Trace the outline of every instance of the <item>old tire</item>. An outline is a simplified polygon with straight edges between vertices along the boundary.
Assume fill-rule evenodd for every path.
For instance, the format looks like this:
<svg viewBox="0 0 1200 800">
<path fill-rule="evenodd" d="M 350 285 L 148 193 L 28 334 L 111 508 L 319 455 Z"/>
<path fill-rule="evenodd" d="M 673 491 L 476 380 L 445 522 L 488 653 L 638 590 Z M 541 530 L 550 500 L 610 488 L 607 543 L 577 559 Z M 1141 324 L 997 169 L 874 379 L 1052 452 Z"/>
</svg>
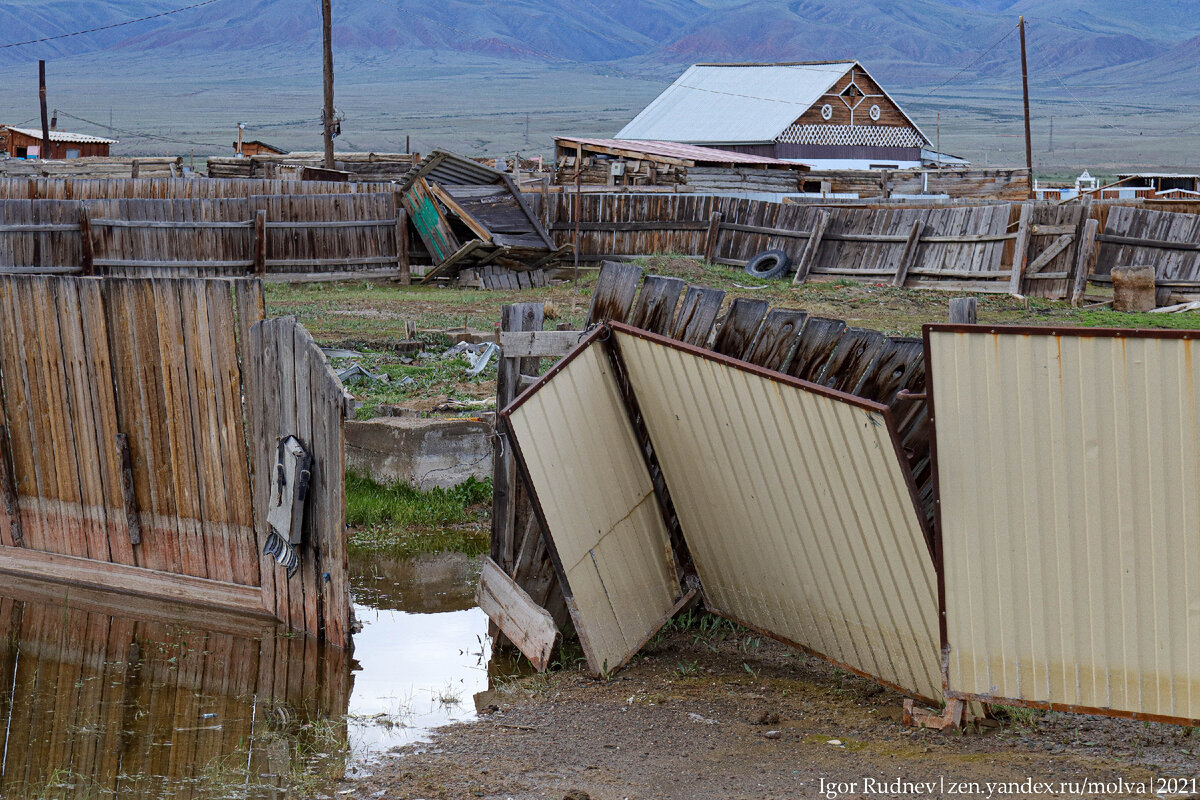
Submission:
<svg viewBox="0 0 1200 800">
<path fill-rule="evenodd" d="M 745 273 L 753 277 L 761 279 L 774 279 L 784 274 L 790 265 L 787 255 L 781 250 L 769 250 L 760 253 L 752 258 L 745 267 Z"/>
</svg>

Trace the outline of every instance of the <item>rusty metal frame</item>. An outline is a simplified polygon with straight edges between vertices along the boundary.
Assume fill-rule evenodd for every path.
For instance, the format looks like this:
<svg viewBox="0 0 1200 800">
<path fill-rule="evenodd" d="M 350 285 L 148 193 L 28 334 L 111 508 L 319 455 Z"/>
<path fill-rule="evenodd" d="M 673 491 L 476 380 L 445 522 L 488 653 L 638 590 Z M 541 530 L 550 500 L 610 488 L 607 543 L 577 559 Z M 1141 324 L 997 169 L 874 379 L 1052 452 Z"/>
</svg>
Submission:
<svg viewBox="0 0 1200 800">
<path fill-rule="evenodd" d="M 1187 726 L 1200 726 L 1200 719 L 1153 714 L 1117 709 L 1073 705 L 1049 701 L 1039 701 L 955 691 L 949 687 L 949 645 L 947 631 L 944 570 L 942 560 L 943 534 L 937 452 L 936 413 L 930 354 L 932 333 L 979 333 L 1052 337 L 1161 339 L 1174 340 L 1200 340 L 1200 330 L 1065 327 L 947 323 L 925 323 L 922 327 L 922 340 L 927 373 L 926 390 L 929 415 L 934 511 L 934 532 L 937 554 L 935 559 L 938 584 L 944 694 L 947 698 L 986 703 L 1144 721 Z"/>
</svg>

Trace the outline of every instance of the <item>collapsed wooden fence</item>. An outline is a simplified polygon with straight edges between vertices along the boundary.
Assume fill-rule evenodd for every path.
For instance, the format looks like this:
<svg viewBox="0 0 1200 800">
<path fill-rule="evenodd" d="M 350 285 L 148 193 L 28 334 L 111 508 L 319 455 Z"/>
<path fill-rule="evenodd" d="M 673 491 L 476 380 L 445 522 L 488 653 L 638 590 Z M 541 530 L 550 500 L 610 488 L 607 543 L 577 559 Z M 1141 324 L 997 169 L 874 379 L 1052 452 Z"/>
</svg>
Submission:
<svg viewBox="0 0 1200 800">
<path fill-rule="evenodd" d="M 342 421 L 346 410 L 343 389 L 309 335 L 291 319 L 263 320 L 262 284 L 255 280 L 143 279 L 0 276 L 0 398 L 4 423 L 0 435 L 0 570 L 277 617 L 292 627 L 344 647 L 349 641 L 349 607 L 344 526 Z M 296 435 L 315 458 L 297 574 L 293 579 L 262 555 L 269 533 L 265 516 L 278 436 Z"/>
<path fill-rule="evenodd" d="M 246 198 L 257 195 L 299 195 L 303 194 L 390 193 L 394 188 L 392 183 L 350 183 L 334 181 L 308 181 L 283 179 L 241 178 L 214 179 L 200 178 L 67 178 L 21 177 L 17 178 L 0 178 L 0 199 L 47 200 L 142 199 L 201 199 Z"/>
<path fill-rule="evenodd" d="M 725 355 L 889 407 L 924 516 L 932 520 L 933 498 L 928 416 L 924 398 L 925 368 L 921 341 L 848 326 L 842 320 L 811 316 L 799 309 L 769 308 L 767 301 L 736 298 L 723 318 L 717 320 L 725 292 L 701 286 L 686 286 L 682 279 L 648 275 L 639 292 L 642 270 L 634 265 L 607 263 L 600 274 L 585 327 L 612 321 L 623 322 Z M 561 625 L 568 618 L 561 590 L 524 482 L 519 479 L 505 429 L 495 444 L 491 558 Z M 500 338 L 502 357 L 498 370 L 497 403 L 502 409 L 536 380 L 543 357 L 560 358 L 581 339 L 581 331 L 542 331 L 544 319 L 541 304 L 529 303 L 504 307 Z M 662 476 L 652 475 L 660 491 Z"/>
</svg>

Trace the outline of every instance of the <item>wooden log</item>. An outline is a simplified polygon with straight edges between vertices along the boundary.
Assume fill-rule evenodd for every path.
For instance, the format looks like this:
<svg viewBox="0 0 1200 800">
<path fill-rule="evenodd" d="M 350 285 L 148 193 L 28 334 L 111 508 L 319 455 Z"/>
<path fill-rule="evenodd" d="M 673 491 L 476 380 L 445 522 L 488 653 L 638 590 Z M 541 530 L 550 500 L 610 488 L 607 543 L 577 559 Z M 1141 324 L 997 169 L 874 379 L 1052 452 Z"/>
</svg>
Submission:
<svg viewBox="0 0 1200 800">
<path fill-rule="evenodd" d="M 477 604 L 506 637 L 528 658 L 538 672 L 543 672 L 548 668 L 552 654 L 561 637 L 558 629 L 550 613 L 538 604 L 490 558 L 485 557 L 475 597 Z"/>
<path fill-rule="evenodd" d="M 949 305 L 949 322 L 956 324 L 975 324 L 977 317 L 977 299 L 973 297 L 963 297 L 961 298 L 951 298 Z"/>
<path fill-rule="evenodd" d="M 1099 226 L 1099 221 L 1095 219 L 1088 219 L 1085 223 L 1083 232 L 1080 238 L 1073 267 L 1073 279 L 1070 300 L 1073 305 L 1077 306 L 1081 303 L 1085 293 L 1087 281 L 1094 267 L 1098 251 L 1096 238 Z"/>
<path fill-rule="evenodd" d="M 810 271 L 816 265 L 822 240 L 824 236 L 831 217 L 830 213 L 822 211 L 818 213 L 810 235 L 801 254 L 793 281 L 794 286 L 804 283 Z"/>
<path fill-rule="evenodd" d="M 709 226 L 705 242 L 704 259 L 706 263 L 713 263 L 713 259 L 719 248 L 720 224 L 722 216 L 720 212 L 713 212 L 710 216 Z"/>
<path fill-rule="evenodd" d="M 920 243 L 920 237 L 925 224 L 921 220 L 917 220 L 913 223 L 893 279 L 893 286 L 902 287 L 906 280 L 909 272 L 916 264 Z"/>
<path fill-rule="evenodd" d="M 258 209 L 255 215 L 253 232 L 253 265 L 252 269 L 255 275 L 262 277 L 266 275 L 267 255 L 267 238 L 266 234 L 267 218 L 267 213 L 265 209 Z"/>
<path fill-rule="evenodd" d="M 1014 252 L 1012 270 L 1009 286 L 1009 293 L 1018 296 L 1021 292 L 1021 283 L 1024 275 L 1031 235 L 1033 204 L 1025 203 L 1022 207 L 1019 217 L 1016 244 Z"/>
</svg>

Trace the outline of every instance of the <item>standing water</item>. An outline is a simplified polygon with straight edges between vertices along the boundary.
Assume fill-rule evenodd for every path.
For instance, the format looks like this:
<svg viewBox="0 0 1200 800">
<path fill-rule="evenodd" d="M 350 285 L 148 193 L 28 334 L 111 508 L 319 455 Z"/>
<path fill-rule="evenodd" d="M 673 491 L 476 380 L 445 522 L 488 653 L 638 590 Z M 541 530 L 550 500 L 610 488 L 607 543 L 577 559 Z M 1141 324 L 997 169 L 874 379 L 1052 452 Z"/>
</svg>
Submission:
<svg viewBox="0 0 1200 800">
<path fill-rule="evenodd" d="M 386 750 L 425 739 L 436 726 L 474 718 L 473 695 L 488 688 L 487 619 L 472 601 L 478 561 L 455 553 L 353 564 L 356 618 L 362 623 L 351 654 L 246 618 L 6 577 L 0 599 L 0 798 L 87 797 L 218 797 L 333 796 L 336 780 L 369 772 L 373 760 Z"/>
</svg>

